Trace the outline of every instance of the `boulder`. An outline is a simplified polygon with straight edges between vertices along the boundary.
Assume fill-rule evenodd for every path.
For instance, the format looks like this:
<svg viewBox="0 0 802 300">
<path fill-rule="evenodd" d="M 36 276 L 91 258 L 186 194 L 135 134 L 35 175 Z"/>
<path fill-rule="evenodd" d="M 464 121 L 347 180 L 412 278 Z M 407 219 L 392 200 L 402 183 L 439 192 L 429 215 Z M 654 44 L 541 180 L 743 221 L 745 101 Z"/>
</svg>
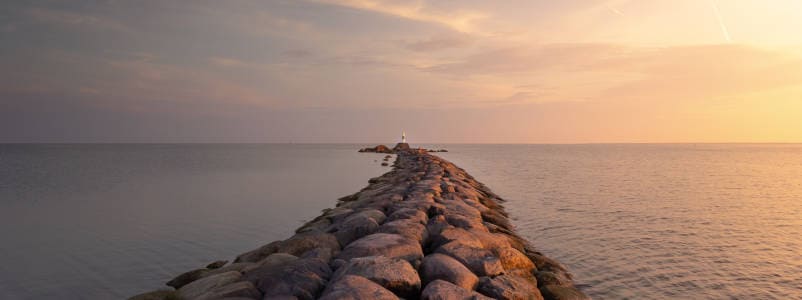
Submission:
<svg viewBox="0 0 802 300">
<path fill-rule="evenodd" d="M 215 289 L 232 283 L 239 280 L 242 276 L 241 272 L 231 271 L 202 278 L 192 282 L 178 289 L 178 295 L 183 299 L 195 299 Z"/>
<path fill-rule="evenodd" d="M 543 300 L 543 297 L 538 289 L 536 280 L 530 274 L 528 277 L 509 274 L 506 274 L 494 277 L 481 277 L 479 284 L 478 291 L 485 295 L 496 299 L 511 300 Z"/>
<path fill-rule="evenodd" d="M 235 258 L 234 263 L 241 262 L 256 262 L 270 255 L 271 254 L 275 253 L 282 241 L 275 241 L 263 246 L 258 248 L 242 254 L 241 254 Z"/>
<path fill-rule="evenodd" d="M 333 233 L 340 245 L 346 245 L 357 239 L 367 235 L 372 234 L 378 231 L 379 225 L 374 219 L 363 215 L 353 215 L 348 218 L 337 226 L 337 231 Z"/>
<path fill-rule="evenodd" d="M 306 252 L 318 248 L 328 248 L 337 251 L 340 249 L 340 245 L 336 237 L 332 234 L 316 231 L 311 231 L 309 232 L 299 233 L 280 243 L 276 251 L 280 253 L 288 253 L 297 256 L 301 256 Z"/>
<path fill-rule="evenodd" d="M 166 283 L 166 285 L 177 289 L 181 288 L 185 285 L 197 280 L 203 277 L 209 270 L 204 268 L 202 269 L 197 269 L 186 272 L 179 275 Z"/>
<path fill-rule="evenodd" d="M 323 293 L 323 295 L 319 300 L 358 300 L 365 299 L 388 300 L 395 300 L 399 299 L 396 295 L 379 285 L 363 277 L 352 275 L 346 275 L 329 285 Z"/>
<path fill-rule="evenodd" d="M 207 265 L 206 268 L 209 269 L 217 269 L 222 267 L 226 265 L 229 262 L 226 260 L 218 260 Z"/>
<path fill-rule="evenodd" d="M 428 233 L 426 229 L 426 226 L 417 221 L 413 219 L 402 219 L 385 223 L 379 228 L 378 232 L 385 233 L 391 233 L 398 234 L 411 239 L 415 240 L 419 243 L 423 244 L 428 237 Z"/>
<path fill-rule="evenodd" d="M 574 287 L 570 287 L 553 285 L 545 285 L 540 288 L 540 291 L 544 299 L 549 300 L 590 300 L 590 298 L 583 293 L 578 290 Z"/>
<path fill-rule="evenodd" d="M 449 256 L 436 253 L 424 257 L 420 269 L 421 278 L 424 284 L 437 280 L 444 280 L 468 290 L 472 290 L 476 288 L 479 278 L 460 262 Z"/>
<path fill-rule="evenodd" d="M 370 257 L 354 258 L 339 268 L 331 278 L 334 283 L 344 276 L 349 275 L 357 275 L 368 279 L 376 283 L 398 295 L 407 298 L 414 298 L 418 296 L 421 288 L 421 280 L 416 270 L 406 260 L 396 259 L 392 259 L 382 256 L 374 256 Z"/>
<path fill-rule="evenodd" d="M 256 299 L 261 299 L 261 293 L 254 287 L 252 283 L 245 281 L 240 281 L 220 287 L 214 289 L 194 299 L 195 300 L 214 300 L 235 298 Z"/>
<path fill-rule="evenodd" d="M 393 222 L 391 221 L 410 219 L 425 225 L 428 221 L 428 217 L 425 212 L 417 209 L 411 208 L 400 208 L 394 211 L 393 211 L 387 219 L 386 222 Z"/>
<path fill-rule="evenodd" d="M 396 258 L 403 259 L 409 262 L 415 267 L 423 256 L 421 245 L 416 241 L 397 234 L 376 233 L 364 237 L 353 242 L 344 248 L 337 257 L 346 261 L 352 258 L 374 256 L 385 256 L 389 258 Z"/>
<path fill-rule="evenodd" d="M 459 241 L 452 241 L 436 249 L 435 252 L 448 255 L 456 259 L 477 275 L 482 276 L 494 276 L 505 272 L 499 259 L 489 250 L 478 248 L 463 244 Z"/>
<path fill-rule="evenodd" d="M 492 300 L 492 298 L 487 297 L 476 292 L 466 289 L 443 280 L 436 280 L 428 284 L 427 284 L 422 293 L 420 299 L 425 300 Z"/>
<path fill-rule="evenodd" d="M 298 259 L 284 264 L 271 266 L 267 265 L 253 270 L 244 274 L 243 278 L 254 284 L 258 290 L 262 292 L 266 298 L 271 297 L 282 297 L 293 296 L 299 299 L 314 299 L 324 287 L 331 274 L 331 270 L 328 264 L 318 259 Z"/>
<path fill-rule="evenodd" d="M 498 247 L 492 248 L 494 253 L 498 256 L 504 269 L 508 271 L 513 270 L 523 270 L 530 273 L 535 269 L 534 263 L 525 255 L 519 251 L 513 248 L 508 246 L 509 247 Z"/>
</svg>

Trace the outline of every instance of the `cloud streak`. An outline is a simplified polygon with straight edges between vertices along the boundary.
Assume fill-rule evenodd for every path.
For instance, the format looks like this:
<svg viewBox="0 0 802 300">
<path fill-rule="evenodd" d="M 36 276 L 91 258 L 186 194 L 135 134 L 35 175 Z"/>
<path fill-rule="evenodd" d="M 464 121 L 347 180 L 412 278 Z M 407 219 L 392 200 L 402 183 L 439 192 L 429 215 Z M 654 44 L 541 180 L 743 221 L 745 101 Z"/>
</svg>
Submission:
<svg viewBox="0 0 802 300">
<path fill-rule="evenodd" d="M 732 39 L 729 30 L 724 21 L 719 8 L 715 0 L 710 0 L 710 3 L 712 7 L 723 36 L 728 43 L 732 43 Z"/>
</svg>

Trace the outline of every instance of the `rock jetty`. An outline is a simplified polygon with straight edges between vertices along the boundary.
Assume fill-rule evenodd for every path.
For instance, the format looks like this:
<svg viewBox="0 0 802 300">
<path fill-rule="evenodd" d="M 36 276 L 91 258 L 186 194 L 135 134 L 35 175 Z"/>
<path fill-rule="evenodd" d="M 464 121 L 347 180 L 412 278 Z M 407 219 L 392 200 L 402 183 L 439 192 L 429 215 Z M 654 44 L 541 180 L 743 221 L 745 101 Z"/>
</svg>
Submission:
<svg viewBox="0 0 802 300">
<path fill-rule="evenodd" d="M 571 276 L 562 265 L 539 252 L 528 242 L 516 234 L 501 204 L 503 200 L 460 168 L 449 162 L 425 151 L 402 146 L 395 151 L 397 155 L 392 170 L 379 177 L 370 179 L 367 187 L 352 195 L 340 198 L 335 208 L 324 210 L 322 215 L 298 228 L 295 235 L 285 240 L 275 241 L 236 257 L 232 263 L 218 261 L 180 275 L 167 283 L 176 290 L 162 290 L 131 297 L 137 300 L 152 299 L 479 299 L 589 299 L 572 284 Z"/>
</svg>

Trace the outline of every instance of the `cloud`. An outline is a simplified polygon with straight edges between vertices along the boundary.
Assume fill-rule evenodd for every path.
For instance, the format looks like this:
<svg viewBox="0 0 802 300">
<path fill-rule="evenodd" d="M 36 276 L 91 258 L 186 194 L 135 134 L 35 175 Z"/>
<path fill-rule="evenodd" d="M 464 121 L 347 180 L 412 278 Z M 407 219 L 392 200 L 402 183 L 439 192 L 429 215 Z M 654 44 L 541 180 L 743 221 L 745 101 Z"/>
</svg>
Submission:
<svg viewBox="0 0 802 300">
<path fill-rule="evenodd" d="M 403 1 L 381 0 L 317 0 L 318 2 L 385 14 L 391 16 L 415 21 L 433 23 L 441 25 L 459 32 L 468 33 L 482 33 L 482 31 L 475 23 L 489 16 L 485 13 L 463 10 L 444 11 L 435 9 L 424 1 Z"/>
<path fill-rule="evenodd" d="M 466 47 L 474 44 L 475 40 L 472 36 L 465 34 L 458 33 L 456 34 L 443 34 L 430 37 L 430 38 L 413 42 L 407 43 L 406 48 L 413 51 L 425 52 L 442 50 L 446 49 Z"/>
</svg>

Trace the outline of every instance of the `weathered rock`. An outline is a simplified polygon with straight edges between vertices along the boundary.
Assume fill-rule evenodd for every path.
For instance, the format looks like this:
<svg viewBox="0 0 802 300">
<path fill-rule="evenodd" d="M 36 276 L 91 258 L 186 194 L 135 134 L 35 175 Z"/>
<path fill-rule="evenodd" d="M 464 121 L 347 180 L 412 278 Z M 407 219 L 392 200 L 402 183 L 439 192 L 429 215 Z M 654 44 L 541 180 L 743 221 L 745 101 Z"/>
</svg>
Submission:
<svg viewBox="0 0 802 300">
<path fill-rule="evenodd" d="M 337 230 L 334 234 L 340 244 L 346 245 L 355 240 L 378 231 L 379 225 L 374 219 L 361 215 L 356 215 L 348 218 L 337 226 Z"/>
<path fill-rule="evenodd" d="M 452 241 L 438 248 L 435 252 L 448 255 L 456 259 L 477 275 L 482 276 L 494 276 L 505 272 L 499 259 L 489 250 L 480 248 L 476 248 L 460 243 L 460 241 Z"/>
<path fill-rule="evenodd" d="M 263 293 L 265 297 L 280 297 L 293 296 L 299 299 L 314 299 L 324 287 L 331 274 L 331 270 L 328 264 L 318 259 L 299 259 L 279 265 L 265 266 L 253 270 L 244 274 L 243 279 L 250 281 Z"/>
<path fill-rule="evenodd" d="M 196 300 L 212 300 L 236 298 L 257 299 L 261 299 L 261 293 L 254 287 L 252 283 L 245 281 L 240 281 L 220 287 L 214 289 L 196 298 Z"/>
<path fill-rule="evenodd" d="M 442 254 L 435 253 L 424 257 L 420 269 L 420 274 L 424 285 L 436 280 L 444 280 L 466 289 L 471 290 L 475 289 L 479 278 L 460 262 L 449 256 Z"/>
<path fill-rule="evenodd" d="M 388 300 L 395 300 L 399 299 L 398 297 L 388 290 L 366 278 L 352 275 L 345 275 L 327 287 L 320 300 L 356 300 L 365 299 Z"/>
<path fill-rule="evenodd" d="M 197 269 L 183 273 L 174 278 L 166 283 L 166 285 L 174 288 L 178 289 L 182 287 L 187 284 L 197 280 L 203 277 L 210 270 L 203 268 L 205 269 Z"/>
<path fill-rule="evenodd" d="M 354 258 L 338 269 L 332 277 L 332 281 L 337 281 L 342 277 L 348 275 L 357 275 L 368 279 L 376 283 L 398 295 L 407 298 L 413 298 L 419 295 L 421 287 L 421 280 L 416 270 L 406 260 L 398 259 L 392 259 L 382 256 L 375 256 L 371 257 Z"/>
<path fill-rule="evenodd" d="M 546 300 L 590 300 L 590 298 L 575 288 L 573 287 L 569 287 L 553 285 L 545 285 L 540 288 L 541 293 Z"/>
<path fill-rule="evenodd" d="M 215 289 L 232 283 L 238 280 L 242 277 L 241 273 L 234 271 L 218 274 L 202 278 L 192 282 L 178 289 L 178 295 L 183 299 L 195 299 Z"/>
<path fill-rule="evenodd" d="M 428 221 L 428 217 L 424 211 L 412 208 L 398 208 L 387 218 L 386 222 L 390 222 L 398 220 L 403 220 L 410 219 L 425 225 Z"/>
<path fill-rule="evenodd" d="M 217 269 L 222 267 L 226 265 L 229 262 L 226 260 L 218 260 L 207 265 L 206 268 L 209 269 Z"/>
<path fill-rule="evenodd" d="M 428 233 L 426 229 L 426 226 L 415 220 L 411 219 L 404 219 L 400 220 L 397 220 L 385 223 L 380 227 L 378 231 L 382 233 L 391 233 L 398 234 L 410 239 L 416 240 L 417 242 L 422 244 L 428 237 Z"/>
<path fill-rule="evenodd" d="M 351 243 L 342 250 L 336 258 L 347 260 L 358 257 L 377 256 L 385 256 L 389 258 L 397 258 L 406 260 L 416 266 L 423 256 L 423 253 L 420 244 L 416 241 L 409 239 L 397 234 L 376 233 L 364 237 Z"/>
<path fill-rule="evenodd" d="M 478 291 L 485 295 L 496 299 L 513 300 L 543 300 L 543 297 L 538 289 L 536 280 L 530 275 L 529 277 L 510 275 L 505 274 L 491 278 L 492 277 L 481 277 L 479 284 Z"/>
<path fill-rule="evenodd" d="M 301 256 L 306 252 L 318 248 L 328 248 L 336 251 L 340 249 L 340 245 L 335 236 L 331 234 L 322 232 L 313 231 L 311 232 L 306 232 L 294 235 L 294 236 L 280 243 L 280 244 L 276 251 L 282 253 L 288 253 L 297 256 Z"/>
<path fill-rule="evenodd" d="M 519 251 L 511 247 L 495 247 L 497 248 L 492 248 L 494 253 L 498 256 L 501 263 L 505 270 L 509 271 L 518 269 L 523 270 L 530 273 L 535 269 L 534 263 L 525 255 Z"/>
<path fill-rule="evenodd" d="M 421 297 L 422 300 L 490 300 L 493 299 L 470 290 L 468 290 L 443 280 L 436 280 L 426 285 L 426 286 L 422 292 Z"/>
</svg>

